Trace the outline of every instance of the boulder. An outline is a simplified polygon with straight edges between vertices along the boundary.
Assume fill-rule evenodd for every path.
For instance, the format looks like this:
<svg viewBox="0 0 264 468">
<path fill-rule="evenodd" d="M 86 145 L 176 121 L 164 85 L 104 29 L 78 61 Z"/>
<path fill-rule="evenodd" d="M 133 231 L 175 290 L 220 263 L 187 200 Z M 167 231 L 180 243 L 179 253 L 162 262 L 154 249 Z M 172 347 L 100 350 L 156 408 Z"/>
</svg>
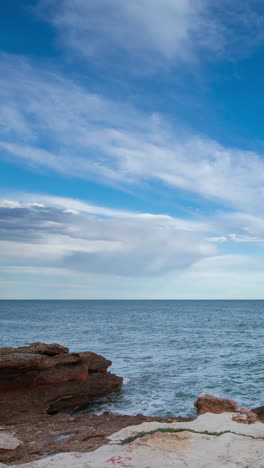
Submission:
<svg viewBox="0 0 264 468">
<path fill-rule="evenodd" d="M 255 414 L 257 418 L 258 421 L 264 422 L 264 406 L 260 406 L 260 407 L 255 408 L 250 411 Z"/>
<path fill-rule="evenodd" d="M 236 412 L 239 407 L 237 403 L 233 399 L 220 398 L 210 394 L 203 392 L 198 397 L 194 404 L 196 408 L 198 416 L 205 413 L 212 413 L 219 414 L 225 412 Z"/>
<path fill-rule="evenodd" d="M 107 371 L 108 367 L 113 363 L 102 356 L 91 352 L 69 353 L 68 349 L 56 344 L 34 343 L 30 346 L 17 348 L 0 348 L 0 420 L 4 421 L 21 413 L 26 414 L 34 412 L 51 414 L 69 408 L 85 404 L 92 400 L 108 395 L 113 392 L 121 390 L 123 379 Z"/>
<path fill-rule="evenodd" d="M 254 424 L 257 420 L 257 416 L 254 412 L 242 407 L 239 407 L 237 403 L 233 399 L 220 398 L 210 394 L 203 392 L 198 397 L 194 404 L 195 408 L 196 406 L 198 416 L 207 413 L 212 413 L 217 414 L 224 413 L 228 412 L 235 413 L 232 418 L 235 422 L 243 424 Z"/>
</svg>

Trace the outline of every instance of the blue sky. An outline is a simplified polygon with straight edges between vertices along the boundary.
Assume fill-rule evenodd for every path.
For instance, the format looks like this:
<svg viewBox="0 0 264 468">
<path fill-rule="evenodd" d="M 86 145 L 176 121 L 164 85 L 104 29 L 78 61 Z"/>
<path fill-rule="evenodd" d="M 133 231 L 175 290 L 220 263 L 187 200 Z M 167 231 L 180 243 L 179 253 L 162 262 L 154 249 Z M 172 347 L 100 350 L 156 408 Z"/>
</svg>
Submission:
<svg viewBox="0 0 264 468">
<path fill-rule="evenodd" d="M 264 226 L 263 211 L 264 151 L 263 138 L 264 6 L 261 0 L 231 0 L 135 0 L 131 3 L 120 0 L 11 0 L 1 7 L 0 24 L 0 298 L 133 298 L 138 299 L 263 298 L 263 256 Z"/>
</svg>

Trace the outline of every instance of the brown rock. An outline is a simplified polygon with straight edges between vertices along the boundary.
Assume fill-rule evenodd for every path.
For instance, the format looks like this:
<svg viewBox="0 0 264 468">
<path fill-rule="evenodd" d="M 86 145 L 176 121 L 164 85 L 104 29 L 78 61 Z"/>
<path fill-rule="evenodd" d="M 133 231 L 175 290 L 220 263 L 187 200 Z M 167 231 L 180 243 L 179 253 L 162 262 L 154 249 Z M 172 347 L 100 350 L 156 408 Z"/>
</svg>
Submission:
<svg viewBox="0 0 264 468">
<path fill-rule="evenodd" d="M 0 348 L 0 420 L 5 421 L 5 419 L 22 413 L 37 412 L 54 413 L 61 410 L 84 404 L 90 401 L 109 394 L 120 389 L 122 385 L 123 379 L 106 371 L 112 362 L 92 352 L 74 353 L 69 353 L 67 349 L 56 344 L 34 343 L 28 347 L 14 348 Z"/>
<path fill-rule="evenodd" d="M 34 349 L 39 353 L 51 356 L 68 353 L 69 351 L 69 349 L 60 345 L 55 343 L 49 344 L 42 343 L 36 342 L 38 343 L 32 343 L 31 346 Z"/>
<path fill-rule="evenodd" d="M 256 414 L 255 414 L 251 411 L 246 409 L 246 408 L 239 407 L 236 414 L 231 419 L 239 423 L 246 424 L 252 424 L 256 422 L 257 418 Z"/>
<path fill-rule="evenodd" d="M 198 416 L 208 412 L 217 414 L 225 412 L 236 412 L 239 408 L 237 403 L 233 400 L 229 399 L 220 398 L 210 394 L 203 392 L 198 397 L 194 404 L 196 408 Z"/>
<path fill-rule="evenodd" d="M 232 418 L 236 422 L 244 424 L 251 424 L 256 422 L 257 418 L 256 414 L 252 411 L 245 408 L 239 407 L 237 403 L 234 400 L 216 397 L 216 396 L 205 393 L 201 393 L 198 397 L 194 404 L 195 408 L 196 406 L 198 416 L 208 412 L 217 414 L 225 412 L 231 412 L 235 413 Z"/>
<path fill-rule="evenodd" d="M 75 414 L 71 415 L 66 412 L 62 412 L 52 415 L 32 413 L 20 419 L 15 421 L 11 424 L 8 420 L 4 431 L 13 435 L 24 443 L 19 447 L 20 452 L 14 459 L 15 451 L 7 453 L 9 457 L 8 462 L 10 462 L 10 458 L 19 464 L 38 459 L 45 454 L 49 454 L 61 452 L 85 452 L 92 451 L 105 444 L 109 443 L 108 436 L 128 426 L 140 424 L 144 422 L 151 422 L 156 421 L 164 423 L 169 422 L 167 418 L 156 417 L 157 418 L 140 415 L 134 416 L 114 414 L 109 413 L 100 415 L 89 413 Z M 190 418 L 174 418 L 175 421 L 188 421 L 193 420 Z M 47 457 L 47 467 L 49 465 Z"/>
<path fill-rule="evenodd" d="M 250 411 L 255 414 L 256 414 L 257 420 L 263 422 L 264 422 L 264 406 L 260 406 L 260 407 L 255 408 Z"/>
</svg>

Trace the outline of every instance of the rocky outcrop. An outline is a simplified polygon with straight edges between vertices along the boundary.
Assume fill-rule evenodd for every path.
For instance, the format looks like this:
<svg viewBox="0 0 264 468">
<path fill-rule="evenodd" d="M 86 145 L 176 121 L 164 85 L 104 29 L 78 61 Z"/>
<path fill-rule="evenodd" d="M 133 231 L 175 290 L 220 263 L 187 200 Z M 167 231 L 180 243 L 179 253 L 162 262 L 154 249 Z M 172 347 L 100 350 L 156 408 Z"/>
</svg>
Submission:
<svg viewBox="0 0 264 468">
<path fill-rule="evenodd" d="M 148 418 L 142 415 L 132 416 L 113 415 L 109 413 L 98 415 L 89 414 L 71 415 L 65 412 L 54 415 L 31 413 L 30 419 L 22 418 L 20 422 L 12 425 L 9 420 L 0 430 L 0 467 L 7 467 L 6 462 L 17 468 L 56 468 L 77 466 L 81 468 L 106 468 L 114 465 L 135 468 L 176 468 L 202 468 L 233 467 L 237 466 L 263 468 L 264 434 L 264 424 L 256 420 L 257 415 L 251 411 L 239 407 L 235 401 L 216 397 L 205 393 L 198 396 L 196 403 L 197 410 L 203 412 L 194 420 L 179 418 Z M 97 355 L 100 364 L 102 358 Z M 53 353 L 53 357 L 61 355 Z M 70 354 L 65 351 L 64 355 Z"/>
<path fill-rule="evenodd" d="M 264 425 L 260 422 L 250 425 L 240 425 L 232 420 L 232 413 L 212 414 L 207 413 L 200 416 L 196 420 L 189 422 L 181 422 L 169 423 L 152 422 L 131 426 L 109 436 L 107 444 L 92 452 L 84 453 L 76 452 L 60 453 L 25 464 L 12 465 L 18 468 L 70 468 L 74 467 L 85 468 L 106 468 L 110 466 L 115 466 L 135 468 L 187 468 L 232 468 L 236 467 L 259 468 L 263 467 L 264 436 Z"/>
<path fill-rule="evenodd" d="M 239 407 L 237 403 L 234 400 L 216 397 L 216 396 L 203 392 L 198 397 L 194 404 L 196 408 L 198 416 L 205 413 L 210 413 L 219 414 L 225 412 L 236 412 Z"/>
<path fill-rule="evenodd" d="M 260 406 L 260 407 L 255 408 L 250 411 L 255 414 L 257 418 L 258 421 L 264 422 L 264 406 Z"/>
<path fill-rule="evenodd" d="M 86 452 L 93 451 L 109 442 L 108 437 L 112 434 L 126 427 L 143 423 L 157 421 L 161 423 L 182 421 L 187 422 L 191 420 L 190 418 L 174 418 L 148 417 L 141 414 L 134 416 L 127 415 L 113 414 L 106 412 L 100 415 L 91 413 L 78 413 L 70 414 L 67 412 L 61 412 L 54 415 L 42 414 L 34 414 L 13 424 L 5 424 L 4 433 L 11 435 L 23 443 L 15 450 L 13 445 L 7 449 L 7 444 L 2 452 L 1 450 L 1 431 L 0 434 L 0 462 L 9 462 L 24 463 L 41 458 L 44 454 L 48 455 L 61 452 Z"/>
<path fill-rule="evenodd" d="M 210 394 L 203 392 L 198 397 L 194 404 L 195 408 L 196 406 L 198 416 L 207 413 L 212 413 L 217 414 L 229 412 L 234 413 L 232 417 L 234 421 L 243 424 L 252 424 L 256 422 L 258 416 L 254 412 L 247 409 L 239 406 L 234 400 L 224 398 L 220 398 Z M 256 408 L 255 412 L 258 410 Z"/>
<path fill-rule="evenodd" d="M 92 400 L 105 396 L 120 389 L 122 385 L 122 378 L 106 371 L 112 362 L 93 352 L 69 353 L 68 349 L 56 344 L 33 343 L 29 346 L 17 348 L 0 348 L 0 422 L 5 421 L 13 417 L 17 418 L 19 414 L 28 414 L 33 412 L 54 414 L 59 411 L 87 403 Z"/>
</svg>

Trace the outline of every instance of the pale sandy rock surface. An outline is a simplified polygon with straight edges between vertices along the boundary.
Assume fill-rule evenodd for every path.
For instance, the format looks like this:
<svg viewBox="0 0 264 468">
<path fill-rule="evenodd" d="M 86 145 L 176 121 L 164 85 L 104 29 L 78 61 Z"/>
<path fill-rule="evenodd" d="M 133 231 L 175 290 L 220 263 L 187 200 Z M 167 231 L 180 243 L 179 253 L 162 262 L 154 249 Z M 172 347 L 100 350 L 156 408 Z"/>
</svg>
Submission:
<svg viewBox="0 0 264 468">
<path fill-rule="evenodd" d="M 85 453 L 63 453 L 21 465 L 13 465 L 22 468 L 69 468 L 73 467 L 86 468 L 107 468 L 111 467 L 144 468 L 215 468 L 220 467 L 235 468 L 264 468 L 264 425 L 259 422 L 249 425 L 239 424 L 231 419 L 234 413 L 211 414 L 207 413 L 190 422 L 172 423 L 173 424 L 153 422 L 128 427 L 111 436 L 109 445 L 105 445 L 93 452 Z M 128 437 L 134 436 L 143 431 L 149 433 L 125 444 L 120 442 Z M 186 429 L 181 432 L 156 432 L 152 434 L 148 432 L 158 429 L 167 430 L 173 430 Z M 230 431 L 224 434 L 220 434 L 225 431 Z M 209 433 L 218 433 L 215 436 Z"/>
<path fill-rule="evenodd" d="M 1 461 L 9 461 L 14 457 L 18 457 L 20 454 L 20 449 L 22 445 L 22 441 L 21 441 L 11 433 L 10 432 L 2 431 L 0 427 L 0 455 Z"/>
<path fill-rule="evenodd" d="M 14 450 L 18 448 L 18 447 L 23 443 L 11 434 L 7 432 L 4 432 L 0 431 L 0 451 L 3 450 Z"/>
</svg>

